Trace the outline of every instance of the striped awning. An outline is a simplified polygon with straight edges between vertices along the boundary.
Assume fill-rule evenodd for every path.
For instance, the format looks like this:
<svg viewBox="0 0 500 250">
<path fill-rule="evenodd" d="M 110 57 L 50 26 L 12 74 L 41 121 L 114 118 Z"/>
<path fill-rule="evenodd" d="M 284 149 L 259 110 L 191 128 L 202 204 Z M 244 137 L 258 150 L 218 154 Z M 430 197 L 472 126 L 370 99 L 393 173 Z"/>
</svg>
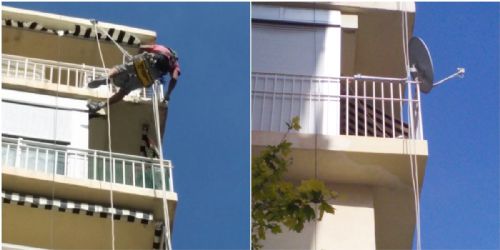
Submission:
<svg viewBox="0 0 500 250">
<path fill-rule="evenodd" d="M 10 19 L 2 19 L 2 26 L 26 29 L 36 31 L 42 32 L 46 32 L 52 34 L 58 35 L 58 30 L 44 27 L 44 25 L 35 21 L 21 21 Z M 112 39 L 118 43 L 126 44 L 134 46 L 139 46 L 141 42 L 139 38 L 125 31 L 112 28 L 105 29 L 107 28 L 100 27 L 100 30 L 107 32 Z M 95 39 L 96 35 L 91 25 L 85 26 L 78 24 L 74 24 L 74 28 L 62 30 L 65 35 L 80 37 L 85 38 L 91 38 Z M 101 39 L 109 41 L 111 39 L 105 34 L 97 32 L 97 36 Z"/>
<path fill-rule="evenodd" d="M 64 200 L 53 199 L 32 195 L 26 195 L 2 190 L 2 195 L 3 203 L 10 204 L 16 204 L 22 206 L 29 206 L 42 209 L 51 210 L 56 209 L 60 212 L 70 212 L 74 214 L 84 214 L 88 216 L 98 216 L 102 218 L 108 218 L 113 215 L 114 220 L 121 220 L 131 222 L 139 221 L 143 224 L 148 224 L 153 222 L 153 216 L 151 213 L 147 213 L 123 209 L 104 207 L 104 206 L 81 203 Z"/>
</svg>

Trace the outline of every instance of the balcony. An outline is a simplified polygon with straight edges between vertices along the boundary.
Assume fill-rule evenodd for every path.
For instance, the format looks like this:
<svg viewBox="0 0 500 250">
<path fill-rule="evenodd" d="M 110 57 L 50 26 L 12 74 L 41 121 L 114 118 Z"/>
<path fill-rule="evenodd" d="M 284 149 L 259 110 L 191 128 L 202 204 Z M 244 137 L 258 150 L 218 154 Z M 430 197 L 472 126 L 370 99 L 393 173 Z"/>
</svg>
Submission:
<svg viewBox="0 0 500 250">
<path fill-rule="evenodd" d="M 252 73 L 252 127 L 253 131 L 286 132 L 286 122 L 290 121 L 292 117 L 297 116 L 301 118 L 301 133 L 306 134 L 335 135 L 342 135 L 362 137 L 373 137 L 423 140 L 419 87 L 416 82 L 390 78 L 344 77 L 321 77 L 279 74 L 259 73 Z M 415 131 L 410 131 L 408 125 L 411 121 L 415 126 Z"/>
<path fill-rule="evenodd" d="M 337 183 L 398 186 L 412 184 L 409 173 L 409 154 L 416 155 L 419 166 L 424 166 L 427 159 L 427 143 L 423 138 L 419 88 L 416 82 L 390 78 L 379 78 L 362 76 L 350 77 L 324 77 L 263 73 L 252 73 L 252 145 L 253 155 L 257 154 L 267 146 L 279 143 L 287 129 L 286 124 L 295 116 L 300 116 L 301 131 L 290 133 L 287 138 L 293 145 L 291 156 L 294 160 L 289 167 L 287 177 L 296 180 L 315 177 L 315 172 L 325 180 Z M 423 176 L 424 168 L 420 168 L 419 175 Z M 413 122 L 415 130 L 410 129 Z"/>
<path fill-rule="evenodd" d="M 39 173 L 47 175 L 57 175 L 66 177 L 72 179 L 88 180 L 98 182 L 111 182 L 111 169 L 114 169 L 113 184 L 123 185 L 143 189 L 147 189 L 162 190 L 162 188 L 160 160 L 136 156 L 114 153 L 110 154 L 103 151 L 78 149 L 57 145 L 26 140 L 2 137 L 2 167 L 6 169 L 23 169 L 35 173 Z M 171 161 L 164 161 L 165 181 L 166 191 L 173 192 L 172 172 Z"/>
<path fill-rule="evenodd" d="M 2 65 L 3 83 L 12 88 L 27 90 L 51 91 L 81 99 L 86 99 L 90 97 L 99 98 L 106 98 L 117 92 L 117 88 L 113 87 L 109 94 L 107 86 L 102 86 L 96 89 L 89 89 L 86 85 L 94 79 L 105 77 L 106 69 L 82 64 L 77 64 L 54 61 L 6 54 L 2 54 Z M 133 91 L 123 99 L 137 102 L 142 101 L 149 101 L 152 96 L 151 89 L 145 88 Z M 163 91 L 161 88 L 160 97 L 163 98 Z"/>
</svg>

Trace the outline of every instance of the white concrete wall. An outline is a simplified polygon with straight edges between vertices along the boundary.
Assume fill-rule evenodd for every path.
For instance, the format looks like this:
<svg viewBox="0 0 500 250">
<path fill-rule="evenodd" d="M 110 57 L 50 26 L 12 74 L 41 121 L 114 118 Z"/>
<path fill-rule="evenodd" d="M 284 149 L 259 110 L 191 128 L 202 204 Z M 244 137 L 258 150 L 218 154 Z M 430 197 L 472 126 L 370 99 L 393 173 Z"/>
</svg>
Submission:
<svg viewBox="0 0 500 250">
<path fill-rule="evenodd" d="M 1 122 L 2 128 L 2 133 L 33 138 L 37 138 L 47 140 L 56 140 L 70 143 L 71 147 L 86 149 L 88 148 L 88 115 L 86 105 L 86 101 L 38 94 L 12 90 L 7 90 L 3 89 L 1 92 L 2 104 Z M 56 104 L 60 109 L 56 110 Z"/>
<path fill-rule="evenodd" d="M 269 232 L 266 239 L 263 243 L 265 249 L 312 249 L 316 250 L 357 249 L 376 249 L 375 236 L 375 216 L 372 190 L 369 186 L 349 185 L 329 185 L 329 187 L 341 194 L 337 199 L 331 202 L 336 210 L 334 215 L 326 214 L 320 222 L 312 222 L 307 224 L 301 233 L 297 233 L 288 231 L 281 234 L 274 235 Z"/>
<path fill-rule="evenodd" d="M 254 94 L 252 109 L 252 129 L 260 131 L 272 131 L 283 132 L 285 122 L 289 121 L 294 116 L 300 116 L 303 127 L 300 133 L 315 133 L 333 135 L 339 135 L 340 100 L 336 98 L 340 93 L 340 85 L 336 78 L 340 76 L 341 62 L 341 15 L 340 11 L 290 8 L 284 7 L 254 5 L 252 11 L 252 17 L 261 21 L 252 23 L 252 71 L 259 73 L 271 73 L 308 76 L 310 80 L 276 77 L 272 76 L 268 79 L 253 77 L 253 90 L 267 92 L 263 94 Z M 313 78 L 318 77 L 333 77 L 324 81 Z M 283 92 L 292 92 L 294 97 L 282 95 Z"/>
</svg>

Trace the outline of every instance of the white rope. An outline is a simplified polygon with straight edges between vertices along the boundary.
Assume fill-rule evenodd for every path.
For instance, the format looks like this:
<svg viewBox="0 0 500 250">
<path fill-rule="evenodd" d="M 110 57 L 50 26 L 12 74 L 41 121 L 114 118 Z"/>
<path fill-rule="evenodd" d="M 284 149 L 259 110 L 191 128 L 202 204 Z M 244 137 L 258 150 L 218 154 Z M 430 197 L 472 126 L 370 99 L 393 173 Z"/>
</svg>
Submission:
<svg viewBox="0 0 500 250">
<path fill-rule="evenodd" d="M 110 110 L 109 99 L 109 93 L 107 99 L 107 106 L 108 110 L 107 115 L 108 140 L 108 146 L 111 172 L 110 179 L 110 199 L 111 211 L 114 211 L 113 191 L 114 173 L 114 161 L 112 157 L 111 134 Z M 109 83 L 109 78 L 102 52 L 99 39 L 97 35 L 97 23 L 93 21 L 94 29 L 96 33 L 96 39 L 100 57 L 103 67 L 106 71 L 106 83 L 108 87 L 108 92 L 112 93 L 111 86 Z M 111 215 L 111 227 L 112 245 L 112 249 L 115 250 L 115 236 L 114 219 Z M 105 168 L 102 170 L 105 171 Z"/>
<path fill-rule="evenodd" d="M 412 143 L 408 140 L 407 143 L 408 151 L 410 159 L 411 171 L 412 183 L 414 199 L 415 210 L 416 228 L 416 246 L 417 250 L 421 250 L 421 236 L 420 213 L 420 205 L 419 196 L 420 198 L 419 190 L 418 165 L 416 153 L 414 150 L 416 150 L 416 140 L 415 125 L 411 106 L 414 106 L 411 99 L 408 108 L 408 119 L 410 131 L 409 132 L 411 137 Z M 407 13 L 408 12 L 404 11 L 402 17 L 402 34 L 403 50 L 407 80 L 410 80 L 410 69 L 409 54 L 408 49 L 409 43 L 407 33 L 408 35 L 408 20 Z M 408 93 L 411 94 L 411 87 L 412 86 L 408 85 Z M 418 106 L 418 112 L 420 112 L 420 106 Z"/>
<path fill-rule="evenodd" d="M 57 138 L 58 117 L 59 103 L 59 87 L 60 83 L 58 81 L 56 88 L 55 110 L 54 119 L 54 128 L 53 132 L 54 136 L 54 143 L 52 144 L 56 144 Z M 56 164 L 57 166 L 57 157 L 53 166 L 52 177 L 51 197 L 53 201 L 55 198 L 55 176 L 57 169 Z M 52 208 L 51 213 L 51 248 L 54 249 L 54 211 Z M 60 61 L 60 36 L 58 33 L 58 58 Z"/>
<path fill-rule="evenodd" d="M 95 20 L 91 20 L 91 21 L 97 29 L 95 30 L 96 35 L 95 33 L 97 39 L 98 39 L 98 35 L 97 28 L 98 29 L 108 37 L 117 47 L 128 59 L 132 58 L 132 56 L 121 46 L 105 31 L 99 27 L 97 27 L 97 21 Z"/>
<path fill-rule="evenodd" d="M 166 192 L 165 173 L 163 153 L 162 143 L 160 130 L 159 113 L 159 108 L 158 104 L 160 100 L 158 98 L 158 80 L 155 80 L 155 82 L 153 85 L 153 112 L 155 124 L 155 129 L 157 137 L 157 143 L 159 151 L 160 164 L 162 181 L 161 180 L 162 186 L 162 194 L 163 212 L 165 224 L 165 231 L 164 229 L 165 237 L 167 242 L 168 250 L 172 249 L 171 245 L 170 228 L 170 222 L 168 206 L 166 198 Z"/>
</svg>

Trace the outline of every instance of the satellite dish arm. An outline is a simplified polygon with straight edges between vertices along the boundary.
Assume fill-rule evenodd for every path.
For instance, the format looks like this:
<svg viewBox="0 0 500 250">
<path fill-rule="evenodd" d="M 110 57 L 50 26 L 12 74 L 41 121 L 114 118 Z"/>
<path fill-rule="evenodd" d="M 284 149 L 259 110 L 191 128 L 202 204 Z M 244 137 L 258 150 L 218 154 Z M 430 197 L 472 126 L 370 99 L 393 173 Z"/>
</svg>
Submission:
<svg viewBox="0 0 500 250">
<path fill-rule="evenodd" d="M 465 68 L 457 68 L 457 72 L 439 81 L 434 83 L 433 86 L 434 87 L 435 87 L 445 82 L 446 81 L 458 76 L 458 77 L 463 78 L 465 73 Z"/>
</svg>

